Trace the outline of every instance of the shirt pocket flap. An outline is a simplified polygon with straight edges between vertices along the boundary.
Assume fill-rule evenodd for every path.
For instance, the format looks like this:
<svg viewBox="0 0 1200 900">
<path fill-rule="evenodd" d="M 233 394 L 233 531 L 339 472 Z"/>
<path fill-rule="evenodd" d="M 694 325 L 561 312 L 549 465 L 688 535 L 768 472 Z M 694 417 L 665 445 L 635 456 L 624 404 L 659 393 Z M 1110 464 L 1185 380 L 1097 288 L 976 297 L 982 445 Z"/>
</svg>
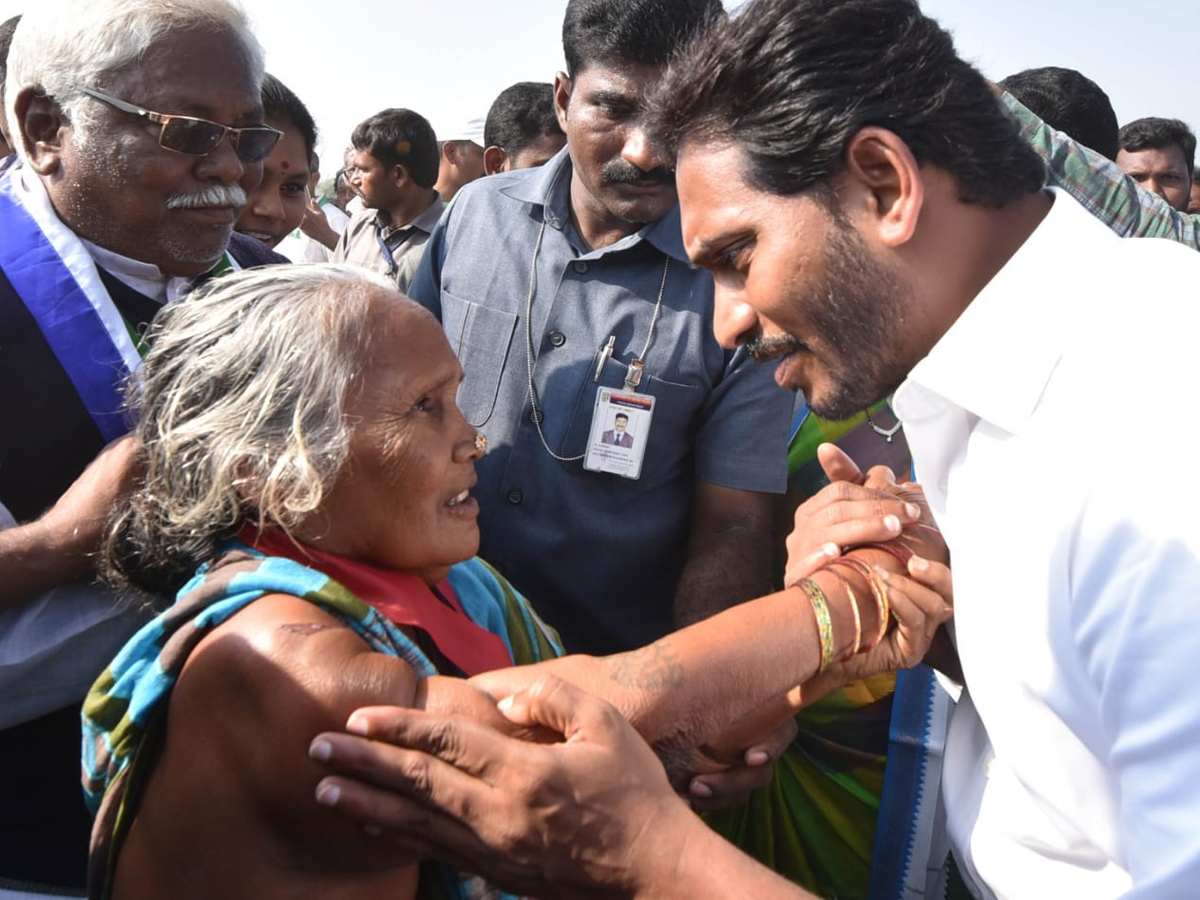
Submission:
<svg viewBox="0 0 1200 900">
<path fill-rule="evenodd" d="M 481 428 L 494 412 L 503 373 L 518 320 L 518 315 L 456 297 L 447 291 L 442 291 L 442 314 L 444 331 L 463 368 L 463 380 L 457 395 L 458 406 L 470 425 Z"/>
</svg>

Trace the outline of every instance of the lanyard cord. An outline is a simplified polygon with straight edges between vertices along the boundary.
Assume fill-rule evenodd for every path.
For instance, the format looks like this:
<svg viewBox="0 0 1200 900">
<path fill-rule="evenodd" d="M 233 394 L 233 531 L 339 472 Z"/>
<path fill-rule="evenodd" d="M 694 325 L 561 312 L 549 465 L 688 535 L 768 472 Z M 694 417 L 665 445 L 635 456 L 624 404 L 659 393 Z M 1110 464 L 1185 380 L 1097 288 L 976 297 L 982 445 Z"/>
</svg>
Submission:
<svg viewBox="0 0 1200 900">
<path fill-rule="evenodd" d="M 377 222 L 374 223 L 376 237 L 382 253 L 383 258 L 387 267 L 386 275 L 390 277 L 395 277 L 400 270 L 384 238 Z"/>
<path fill-rule="evenodd" d="M 532 418 L 543 446 L 549 455 L 560 462 L 575 462 L 583 459 L 586 454 L 568 457 L 560 456 L 552 450 L 547 441 L 542 426 L 542 414 L 539 409 L 536 389 L 534 383 L 534 367 L 532 317 L 532 304 L 536 292 L 537 278 L 536 267 L 540 254 L 546 223 L 543 218 L 536 241 L 531 265 L 526 306 L 526 348 L 528 384 L 528 394 L 532 411 Z M 643 363 L 653 340 L 656 326 L 661 311 L 670 259 L 665 255 L 662 277 L 646 340 L 641 355 L 635 362 Z"/>
</svg>

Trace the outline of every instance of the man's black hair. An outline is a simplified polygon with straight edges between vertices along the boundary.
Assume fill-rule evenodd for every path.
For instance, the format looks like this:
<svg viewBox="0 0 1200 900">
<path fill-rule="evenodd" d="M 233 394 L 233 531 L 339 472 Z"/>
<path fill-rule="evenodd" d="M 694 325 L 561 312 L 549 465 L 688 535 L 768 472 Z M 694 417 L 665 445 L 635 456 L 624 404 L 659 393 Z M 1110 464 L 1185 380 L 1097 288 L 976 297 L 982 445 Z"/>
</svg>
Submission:
<svg viewBox="0 0 1200 900">
<path fill-rule="evenodd" d="M 1108 96 L 1095 82 L 1073 69 L 1049 66 L 1028 69 L 1014 74 L 999 82 L 1000 86 L 1050 126 L 1114 162 L 1119 148 L 1117 119 Z"/>
<path fill-rule="evenodd" d="M 573 78 L 589 64 L 616 65 L 630 63 L 654 65 L 664 65 L 678 48 L 700 30 L 711 19 L 725 17 L 720 0 L 570 0 L 565 13 L 562 35 L 568 77 Z"/>
<path fill-rule="evenodd" d="M 315 150 L 318 134 L 316 125 L 306 106 L 295 93 L 276 77 L 268 73 L 264 75 L 261 91 L 261 98 L 265 117 L 285 120 L 295 126 L 303 138 L 310 171 L 315 171 L 316 154 Z"/>
<path fill-rule="evenodd" d="M 692 139 L 706 144 L 730 141 L 745 151 L 742 175 L 753 188 L 781 195 L 795 195 L 841 172 L 850 139 L 865 126 L 878 126 L 896 133 L 907 145 L 919 164 L 932 164 L 956 178 L 959 200 L 997 208 L 1044 185 L 1044 163 L 1023 139 L 986 80 L 955 53 L 951 37 L 910 0 L 755 0 L 726 22 L 718 22 L 674 60 L 652 101 L 651 132 L 671 150 Z"/>
<path fill-rule="evenodd" d="M 423 116 L 405 108 L 390 108 L 373 115 L 355 127 L 351 139 L 354 149 L 367 152 L 388 166 L 401 165 L 408 171 L 409 177 L 421 188 L 431 188 L 436 183 L 439 167 L 439 153 L 438 144 L 431 125 Z"/>
<path fill-rule="evenodd" d="M 617 412 L 614 417 L 614 421 L 617 419 L 624 419 L 627 421 L 630 419 L 627 413 Z"/>
<path fill-rule="evenodd" d="M 1154 117 L 1147 117 L 1132 121 L 1121 127 L 1119 134 L 1120 148 L 1128 152 L 1165 148 L 1173 143 L 1178 145 L 1182 150 L 1188 172 L 1193 172 L 1195 163 L 1196 137 L 1185 122 L 1177 119 Z"/>
<path fill-rule="evenodd" d="M 553 103 L 553 86 L 549 83 L 519 82 L 503 90 L 493 102 L 487 114 L 484 131 L 484 147 L 498 147 L 512 158 L 545 135 L 562 136 L 563 132 L 558 122 Z"/>
</svg>

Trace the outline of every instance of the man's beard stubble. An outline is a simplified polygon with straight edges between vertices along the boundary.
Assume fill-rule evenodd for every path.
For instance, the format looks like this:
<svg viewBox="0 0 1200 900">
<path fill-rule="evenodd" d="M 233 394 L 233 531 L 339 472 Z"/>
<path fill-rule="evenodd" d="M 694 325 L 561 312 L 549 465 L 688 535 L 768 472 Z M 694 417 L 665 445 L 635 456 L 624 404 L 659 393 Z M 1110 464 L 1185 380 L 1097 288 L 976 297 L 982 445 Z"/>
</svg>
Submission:
<svg viewBox="0 0 1200 900">
<path fill-rule="evenodd" d="M 911 365 L 903 359 L 896 330 L 903 322 L 906 309 L 912 309 L 912 292 L 888 268 L 873 258 L 859 234 L 835 209 L 830 209 L 832 226 L 822 252 L 825 269 L 819 282 L 802 297 L 788 297 L 792 306 L 803 309 L 819 347 L 818 362 L 827 370 L 832 387 L 821 396 L 806 398 L 811 409 L 820 417 L 835 421 L 851 417 L 894 391 L 906 378 Z M 778 357 L 791 352 L 813 352 L 807 343 L 794 334 L 759 336 L 747 345 L 748 354 L 757 359 Z"/>
</svg>

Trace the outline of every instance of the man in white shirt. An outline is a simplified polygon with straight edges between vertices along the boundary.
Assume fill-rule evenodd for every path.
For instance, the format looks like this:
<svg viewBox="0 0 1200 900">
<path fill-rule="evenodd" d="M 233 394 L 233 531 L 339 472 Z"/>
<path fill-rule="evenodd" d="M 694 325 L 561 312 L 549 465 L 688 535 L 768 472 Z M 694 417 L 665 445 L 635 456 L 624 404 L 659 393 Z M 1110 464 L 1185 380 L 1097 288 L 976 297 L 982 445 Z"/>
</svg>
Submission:
<svg viewBox="0 0 1200 900">
<path fill-rule="evenodd" d="M 1185 414 L 1194 385 L 1193 340 L 1200 312 L 1182 293 L 1200 274 L 1200 257 L 1173 244 L 1119 240 L 1063 193 L 1041 191 L 1041 165 L 991 98 L 985 80 L 955 55 L 949 36 L 914 6 L 881 0 L 765 2 L 741 16 L 707 47 L 713 58 L 681 65 L 663 95 L 665 138 L 676 148 L 685 240 L 690 257 L 716 275 L 717 332 L 727 346 L 749 341 L 760 357 L 779 358 L 776 381 L 802 390 L 816 411 L 839 419 L 892 392 L 926 494 L 951 550 L 955 575 L 957 645 L 967 687 L 950 727 L 943 786 L 951 838 L 960 866 L 983 897 L 1183 896 L 1200 878 L 1200 698 L 1186 688 L 1193 666 L 1200 570 L 1199 490 L 1192 484 L 1162 486 L 1146 470 L 1128 471 L 1131 447 L 1100 430 L 1128 412 L 1163 425 L 1149 450 L 1158 459 L 1183 461 L 1200 434 Z M 745 78 L 775 85 L 745 110 Z M 761 42 L 765 28 L 789 46 L 787 58 Z"/>
</svg>

